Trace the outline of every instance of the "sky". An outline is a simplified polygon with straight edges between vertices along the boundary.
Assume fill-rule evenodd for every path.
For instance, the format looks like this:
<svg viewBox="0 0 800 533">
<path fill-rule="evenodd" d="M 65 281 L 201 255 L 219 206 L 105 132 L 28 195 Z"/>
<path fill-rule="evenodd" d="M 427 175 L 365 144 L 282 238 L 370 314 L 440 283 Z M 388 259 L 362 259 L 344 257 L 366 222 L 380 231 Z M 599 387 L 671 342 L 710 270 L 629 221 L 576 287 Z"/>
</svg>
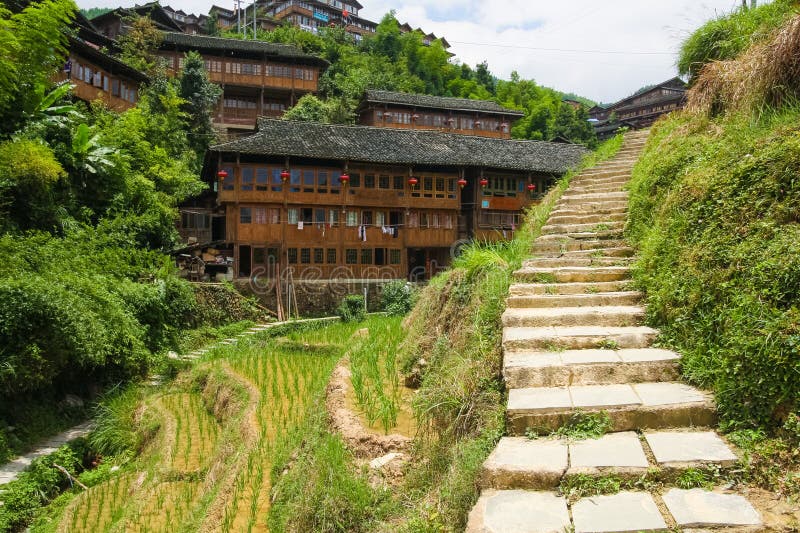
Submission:
<svg viewBox="0 0 800 533">
<path fill-rule="evenodd" d="M 729 11 L 740 4 L 739 0 L 563 0 L 557 1 L 531 0 L 496 0 L 488 1 L 466 0 L 359 0 L 364 7 L 358 15 L 377 22 L 389 11 L 395 9 L 398 20 L 445 38 L 449 41 L 456 56 L 454 60 L 474 66 L 486 60 L 493 74 L 507 80 L 514 70 L 522 77 L 567 93 L 572 92 L 599 102 L 610 103 L 627 96 L 643 86 L 667 80 L 678 74 L 675 65 L 680 42 L 706 20 Z M 234 0 L 161 0 L 162 4 L 196 13 L 207 13 L 212 4 L 233 8 Z M 80 8 L 130 6 L 134 0 L 77 0 Z"/>
</svg>

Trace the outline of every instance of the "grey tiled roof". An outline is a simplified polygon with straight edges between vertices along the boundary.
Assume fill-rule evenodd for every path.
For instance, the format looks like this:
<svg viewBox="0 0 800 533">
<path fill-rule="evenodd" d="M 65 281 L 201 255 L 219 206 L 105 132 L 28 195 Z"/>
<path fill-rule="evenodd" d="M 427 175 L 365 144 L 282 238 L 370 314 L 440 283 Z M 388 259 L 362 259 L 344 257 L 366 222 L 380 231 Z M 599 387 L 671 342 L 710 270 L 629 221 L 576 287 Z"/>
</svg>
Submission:
<svg viewBox="0 0 800 533">
<path fill-rule="evenodd" d="M 232 52 L 239 52 L 257 54 L 290 60 L 302 64 L 311 64 L 325 67 L 329 63 L 321 58 L 306 53 L 294 46 L 276 43 L 270 43 L 262 41 L 224 38 L 201 35 L 192 35 L 174 32 L 165 32 L 162 48 L 176 47 L 190 49 L 215 51 L 219 53 Z"/>
<path fill-rule="evenodd" d="M 372 103 L 397 104 L 418 107 L 454 110 L 452 111 L 486 112 L 521 117 L 525 113 L 503 107 L 492 101 L 466 99 L 464 98 L 442 97 L 426 95 L 376 90 L 366 91 L 365 101 Z"/>
<path fill-rule="evenodd" d="M 445 133 L 428 130 L 409 130 L 360 126 L 333 125 L 260 118 L 258 132 L 250 136 L 212 147 L 212 152 L 328 159 L 343 161 L 406 165 L 478 167 L 546 173 L 563 173 L 580 162 L 587 151 L 582 146 L 536 141 L 507 140 Z"/>
</svg>

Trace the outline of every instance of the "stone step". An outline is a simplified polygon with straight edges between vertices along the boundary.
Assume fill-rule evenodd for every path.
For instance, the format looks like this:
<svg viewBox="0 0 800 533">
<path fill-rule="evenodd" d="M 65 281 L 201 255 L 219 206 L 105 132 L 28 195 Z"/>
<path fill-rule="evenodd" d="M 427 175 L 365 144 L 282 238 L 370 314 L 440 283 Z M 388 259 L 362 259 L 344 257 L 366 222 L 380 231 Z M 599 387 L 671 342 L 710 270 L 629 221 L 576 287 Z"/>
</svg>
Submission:
<svg viewBox="0 0 800 533">
<path fill-rule="evenodd" d="M 629 384 L 510 389 L 507 409 L 508 425 L 511 435 L 522 436 L 528 431 L 543 433 L 552 431 L 565 424 L 575 412 L 596 413 L 604 411 L 611 420 L 611 431 L 617 432 L 641 429 L 665 429 L 675 427 L 710 427 L 716 423 L 716 406 L 709 394 L 682 383 L 664 382 L 649 382 Z"/>
<path fill-rule="evenodd" d="M 625 266 L 634 261 L 635 258 L 606 256 L 596 257 L 586 255 L 582 256 L 569 256 L 565 254 L 560 257 L 544 257 L 525 261 L 523 267 L 563 267 L 574 266 L 579 267 L 602 266 Z"/>
<path fill-rule="evenodd" d="M 617 247 L 613 247 L 590 250 L 582 250 L 568 251 L 563 253 L 564 258 L 565 257 L 632 257 L 635 252 L 630 246 L 619 246 Z M 545 257 L 552 257 L 552 254 L 535 256 L 534 258 Z M 558 256 L 563 256 L 560 252 Z"/>
<path fill-rule="evenodd" d="M 675 429 L 666 431 L 654 432 L 645 432 L 643 436 L 654 458 L 655 462 L 659 467 L 670 470 L 683 470 L 709 464 L 724 466 L 732 466 L 738 459 L 732 448 L 715 431 L 698 431 L 682 429 Z"/>
<path fill-rule="evenodd" d="M 624 184 L 620 183 L 621 184 L 604 184 L 599 184 L 571 185 L 569 189 L 568 188 L 569 193 L 580 194 L 587 194 L 611 192 L 622 192 L 624 189 Z"/>
<path fill-rule="evenodd" d="M 615 349 L 644 348 L 649 347 L 657 337 L 659 331 L 643 326 L 614 327 L 588 326 L 552 327 L 505 327 L 503 333 L 503 347 L 505 351 L 577 349 L 589 349 L 604 348 Z"/>
<path fill-rule="evenodd" d="M 570 307 L 623 306 L 630 306 L 639 304 L 642 298 L 642 293 L 635 291 L 603 292 L 592 293 L 560 294 L 514 295 L 513 287 L 511 294 L 506 302 L 508 308 L 547 308 Z"/>
<path fill-rule="evenodd" d="M 557 202 L 555 206 L 555 211 L 567 210 L 571 210 L 577 213 L 584 213 L 603 212 L 603 210 L 610 210 L 627 209 L 628 205 L 628 200 L 606 200 L 604 201 L 588 201 L 572 203 Z"/>
<path fill-rule="evenodd" d="M 527 297 L 539 295 L 578 295 L 600 293 L 608 293 L 625 291 L 631 286 L 632 281 L 624 281 L 596 282 L 549 283 L 516 283 L 511 285 L 510 290 L 510 297 Z"/>
<path fill-rule="evenodd" d="M 551 213 L 551 217 L 547 220 L 552 220 L 553 217 L 566 216 L 602 214 L 619 214 L 621 213 L 627 215 L 628 210 L 627 205 L 619 206 L 615 205 L 609 206 L 605 206 L 601 204 L 588 204 L 582 207 L 574 206 L 557 206 Z"/>
<path fill-rule="evenodd" d="M 735 493 L 697 489 L 671 489 L 658 498 L 646 492 L 625 491 L 608 495 L 595 495 L 579 499 L 570 505 L 565 497 L 551 491 L 506 490 L 486 489 L 483 493 L 469 515 L 465 533 L 562 533 L 566 531 L 577 533 L 606 533 L 670 532 L 670 523 L 676 524 L 680 530 L 698 532 L 711 530 L 734 531 L 738 533 L 764 530 L 763 521 L 759 513 L 745 497 Z M 664 503 L 661 507 L 656 498 Z"/>
<path fill-rule="evenodd" d="M 603 349 L 569 350 L 558 352 L 536 351 L 509 351 L 504 354 L 503 374 L 508 388 L 559 387 L 574 385 L 596 385 L 666 381 L 674 381 L 680 379 L 679 366 L 680 356 L 673 351 L 650 348 L 615 350 Z"/>
<path fill-rule="evenodd" d="M 530 327 L 535 328 L 553 326 L 567 327 L 576 326 L 600 326 L 623 327 L 640 325 L 645 315 L 645 310 L 637 306 L 600 306 L 596 307 L 565 307 L 543 308 L 509 308 L 502 314 L 502 323 L 504 327 Z"/>
<path fill-rule="evenodd" d="M 571 224 L 561 224 L 547 225 L 543 226 L 541 231 L 543 235 L 568 233 L 592 233 L 605 232 L 611 230 L 623 231 L 625 225 L 625 221 L 607 221 L 609 222 L 595 223 Z"/>
<path fill-rule="evenodd" d="M 577 203 L 612 200 L 628 200 L 629 194 L 627 191 L 611 192 L 603 192 L 583 193 L 581 194 L 568 191 L 560 198 L 560 202 L 568 204 L 573 203 Z"/>
<path fill-rule="evenodd" d="M 567 267 L 545 268 L 521 268 L 514 273 L 514 280 L 519 281 L 537 283 L 562 283 L 585 282 L 599 282 L 622 281 L 630 278 L 630 267 L 615 266 L 613 267 Z"/>
<path fill-rule="evenodd" d="M 535 241 L 536 242 L 546 243 L 551 242 L 557 242 L 570 239 L 575 240 L 598 239 L 620 239 L 623 235 L 623 231 L 620 229 L 603 229 L 605 230 L 593 231 L 559 233 L 553 233 L 540 235 Z"/>
<path fill-rule="evenodd" d="M 631 169 L 593 169 L 579 175 L 570 182 L 573 185 L 587 183 L 625 183 L 630 180 L 631 174 Z"/>
<path fill-rule="evenodd" d="M 552 239 L 541 241 L 537 239 L 533 246 L 533 253 L 539 255 L 544 254 L 563 253 L 573 251 L 590 251 L 602 249 L 626 247 L 627 241 L 610 238 L 608 239 Z"/>
<path fill-rule="evenodd" d="M 547 222 L 549 225 L 564 224 L 585 224 L 596 223 L 623 222 L 627 220 L 627 210 L 620 210 L 616 213 L 612 214 L 604 214 L 600 213 L 594 214 L 585 214 L 581 213 L 575 214 L 569 214 L 565 212 L 558 214 L 552 213 Z"/>
</svg>

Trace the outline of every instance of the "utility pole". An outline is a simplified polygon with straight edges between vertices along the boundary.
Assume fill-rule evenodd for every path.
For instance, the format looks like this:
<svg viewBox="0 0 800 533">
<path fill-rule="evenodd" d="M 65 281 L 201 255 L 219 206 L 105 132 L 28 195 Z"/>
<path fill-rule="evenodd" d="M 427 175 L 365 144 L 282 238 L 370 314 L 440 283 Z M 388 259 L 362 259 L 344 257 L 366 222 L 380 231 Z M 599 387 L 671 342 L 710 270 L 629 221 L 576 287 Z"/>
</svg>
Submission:
<svg viewBox="0 0 800 533">
<path fill-rule="evenodd" d="M 241 33 L 241 11 L 240 13 L 241 5 L 241 0 L 234 0 L 235 8 L 237 16 L 237 33 Z"/>
</svg>

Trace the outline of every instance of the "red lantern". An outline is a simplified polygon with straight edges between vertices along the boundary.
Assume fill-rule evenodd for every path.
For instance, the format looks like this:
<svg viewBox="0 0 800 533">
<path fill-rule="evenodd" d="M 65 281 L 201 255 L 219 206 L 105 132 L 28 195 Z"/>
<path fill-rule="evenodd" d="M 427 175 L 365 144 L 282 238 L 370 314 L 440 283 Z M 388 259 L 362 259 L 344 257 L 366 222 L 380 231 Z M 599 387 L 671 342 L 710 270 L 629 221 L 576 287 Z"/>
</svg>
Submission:
<svg viewBox="0 0 800 533">
<path fill-rule="evenodd" d="M 531 183 L 527 185 L 527 187 L 528 191 L 532 193 L 536 189 L 536 185 L 532 183 Z"/>
<path fill-rule="evenodd" d="M 346 185 L 349 183 L 350 177 L 347 173 L 342 173 L 339 178 L 340 182 L 344 185 Z"/>
<path fill-rule="evenodd" d="M 283 170 L 280 174 L 281 180 L 284 182 L 288 181 L 291 175 L 289 171 L 287 170 Z"/>
<path fill-rule="evenodd" d="M 228 173 L 225 169 L 221 170 L 217 173 L 218 178 L 220 181 L 224 181 L 228 176 Z"/>
<path fill-rule="evenodd" d="M 480 186 L 483 188 L 487 187 L 489 183 L 489 180 L 485 178 L 481 178 L 480 182 Z"/>
<path fill-rule="evenodd" d="M 419 181 L 416 177 L 413 176 L 409 178 L 408 182 L 412 189 L 417 186 L 417 185 Z"/>
<path fill-rule="evenodd" d="M 466 179 L 462 178 L 460 178 L 457 183 L 460 188 L 463 189 L 468 183 Z"/>
</svg>

